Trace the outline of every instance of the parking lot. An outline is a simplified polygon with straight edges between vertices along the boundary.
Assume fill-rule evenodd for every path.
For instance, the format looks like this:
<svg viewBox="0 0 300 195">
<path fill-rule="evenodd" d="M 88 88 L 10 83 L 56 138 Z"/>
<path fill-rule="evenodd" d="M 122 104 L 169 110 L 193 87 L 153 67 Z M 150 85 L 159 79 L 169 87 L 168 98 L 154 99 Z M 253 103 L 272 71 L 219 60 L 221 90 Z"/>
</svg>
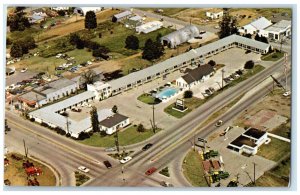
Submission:
<svg viewBox="0 0 300 195">
<path fill-rule="evenodd" d="M 205 81 L 199 85 L 193 87 L 192 90 L 194 93 L 195 97 L 203 99 L 204 97 L 203 93 L 204 93 L 207 88 L 211 87 L 215 89 L 216 90 L 220 89 L 222 84 L 222 69 L 225 70 L 224 74 L 224 78 L 225 78 L 236 72 L 238 70 L 243 68 L 246 61 L 252 60 L 255 62 L 259 62 L 260 60 L 261 55 L 252 52 L 247 54 L 245 54 L 245 50 L 237 48 L 233 48 L 223 52 L 206 59 L 204 60 L 207 64 L 210 60 L 214 60 L 217 64 L 223 64 L 226 66 L 225 67 L 218 70 L 216 72 L 213 76 Z"/>
</svg>

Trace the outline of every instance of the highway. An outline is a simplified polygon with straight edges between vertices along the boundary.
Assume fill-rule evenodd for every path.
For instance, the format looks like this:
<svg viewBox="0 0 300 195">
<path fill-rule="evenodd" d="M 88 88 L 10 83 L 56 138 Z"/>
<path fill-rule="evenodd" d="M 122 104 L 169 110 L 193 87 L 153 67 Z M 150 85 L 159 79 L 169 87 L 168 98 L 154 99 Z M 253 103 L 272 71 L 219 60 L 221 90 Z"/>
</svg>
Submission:
<svg viewBox="0 0 300 195">
<path fill-rule="evenodd" d="M 144 176 L 144 171 L 153 166 L 158 168 L 162 168 L 174 159 L 180 154 L 186 152 L 191 146 L 191 138 L 195 137 L 205 137 L 216 129 L 212 125 L 215 121 L 204 128 L 198 129 L 198 125 L 205 120 L 212 114 L 240 95 L 248 91 L 259 84 L 270 75 L 276 72 L 283 72 L 282 68 L 283 59 L 282 59 L 269 68 L 238 84 L 226 90 L 206 103 L 190 113 L 177 123 L 162 131 L 148 141 L 155 145 L 145 153 L 140 150 L 144 143 L 136 144 L 132 146 L 127 146 L 126 150 L 135 150 L 132 161 L 128 162 L 124 167 L 122 175 L 122 167 L 117 160 L 111 158 L 104 153 L 103 149 L 89 146 L 83 145 L 43 127 L 22 118 L 6 110 L 6 116 L 8 123 L 12 130 L 5 136 L 5 145 L 12 149 L 23 153 L 23 140 L 24 138 L 29 148 L 29 154 L 34 156 L 48 163 L 60 173 L 62 179 L 61 186 L 67 186 L 74 185 L 73 177 L 72 173 L 81 165 L 85 166 L 91 169 L 89 175 L 93 178 L 84 185 L 93 186 L 158 186 L 162 178 L 158 176 L 156 178 Z M 261 98 L 267 92 L 263 90 L 253 96 L 244 104 L 236 108 L 221 119 L 227 121 Z M 107 170 L 101 162 L 108 159 L 113 163 L 113 169 Z"/>
</svg>

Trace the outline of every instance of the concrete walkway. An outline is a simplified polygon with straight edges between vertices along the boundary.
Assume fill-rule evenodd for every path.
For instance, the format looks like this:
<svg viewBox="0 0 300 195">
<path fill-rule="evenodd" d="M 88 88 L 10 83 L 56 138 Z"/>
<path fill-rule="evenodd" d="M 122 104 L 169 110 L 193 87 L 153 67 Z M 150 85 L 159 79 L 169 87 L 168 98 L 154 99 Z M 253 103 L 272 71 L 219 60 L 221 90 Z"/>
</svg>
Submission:
<svg viewBox="0 0 300 195">
<path fill-rule="evenodd" d="M 271 133 L 268 133 L 268 136 L 273 137 L 280 140 L 290 143 L 290 139 L 285 138 L 281 136 L 276 135 Z"/>
</svg>

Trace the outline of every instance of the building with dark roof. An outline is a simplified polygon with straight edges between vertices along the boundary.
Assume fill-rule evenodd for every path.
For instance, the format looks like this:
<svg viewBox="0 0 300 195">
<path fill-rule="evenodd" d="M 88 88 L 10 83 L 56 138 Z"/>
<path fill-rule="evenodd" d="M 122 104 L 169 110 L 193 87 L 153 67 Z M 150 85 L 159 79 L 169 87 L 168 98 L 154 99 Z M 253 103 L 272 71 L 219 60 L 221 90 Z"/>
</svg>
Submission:
<svg viewBox="0 0 300 195">
<path fill-rule="evenodd" d="M 259 147 L 260 146 L 264 143 L 270 139 L 267 135 L 267 132 L 263 131 L 253 128 L 250 127 L 241 135 L 231 142 L 228 146 L 228 148 L 238 152 L 241 153 L 245 153 L 250 155 L 254 155 L 256 154 Z"/>
<path fill-rule="evenodd" d="M 192 70 L 189 70 L 187 74 L 184 75 L 176 80 L 176 85 L 182 88 L 186 88 L 189 87 L 189 88 L 194 85 L 198 84 L 209 78 L 209 77 L 213 75 L 214 71 L 213 67 L 211 65 L 207 64 L 200 66 Z"/>
<path fill-rule="evenodd" d="M 118 130 L 118 129 L 123 128 L 129 125 L 130 123 L 129 118 L 125 116 L 118 113 L 117 113 L 113 115 L 101 121 L 100 121 L 99 125 L 100 127 L 100 131 L 105 131 L 107 135 L 108 134 L 112 134 Z"/>
</svg>

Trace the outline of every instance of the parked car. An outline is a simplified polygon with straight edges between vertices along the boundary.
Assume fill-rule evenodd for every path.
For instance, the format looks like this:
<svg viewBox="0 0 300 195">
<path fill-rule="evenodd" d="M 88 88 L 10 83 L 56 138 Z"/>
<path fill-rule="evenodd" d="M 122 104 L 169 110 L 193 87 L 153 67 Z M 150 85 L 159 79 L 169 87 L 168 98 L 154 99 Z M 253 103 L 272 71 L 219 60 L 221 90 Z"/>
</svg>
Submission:
<svg viewBox="0 0 300 195">
<path fill-rule="evenodd" d="M 144 151 L 148 150 L 149 148 L 153 146 L 153 144 L 151 143 L 149 143 L 145 145 L 142 149 Z"/>
<path fill-rule="evenodd" d="M 107 160 L 103 162 L 105 166 L 109 169 L 113 167 L 112 166 L 111 163 Z"/>
<path fill-rule="evenodd" d="M 224 121 L 220 120 L 214 125 L 217 127 L 218 127 L 222 126 L 223 122 Z"/>
<path fill-rule="evenodd" d="M 23 68 L 23 70 L 22 68 L 20 72 L 23 73 L 27 71 L 27 68 Z"/>
<path fill-rule="evenodd" d="M 287 92 L 283 93 L 283 96 L 286 97 L 290 96 L 291 92 L 289 91 L 285 91 Z"/>
<path fill-rule="evenodd" d="M 79 108 L 72 108 L 71 111 L 76 112 L 81 112 L 83 110 Z"/>
<path fill-rule="evenodd" d="M 64 70 L 65 68 L 61 66 L 59 66 L 54 69 L 56 70 Z"/>
<path fill-rule="evenodd" d="M 83 172 L 87 173 L 91 170 L 83 166 L 79 166 L 78 169 L 79 170 Z"/>
<path fill-rule="evenodd" d="M 145 174 L 149 176 L 150 175 L 154 173 L 157 169 L 158 168 L 152 167 L 146 171 Z"/>
<path fill-rule="evenodd" d="M 128 156 L 126 157 L 125 157 L 122 159 L 120 161 L 121 164 L 125 164 L 126 163 L 132 159 L 132 157 Z"/>
</svg>

